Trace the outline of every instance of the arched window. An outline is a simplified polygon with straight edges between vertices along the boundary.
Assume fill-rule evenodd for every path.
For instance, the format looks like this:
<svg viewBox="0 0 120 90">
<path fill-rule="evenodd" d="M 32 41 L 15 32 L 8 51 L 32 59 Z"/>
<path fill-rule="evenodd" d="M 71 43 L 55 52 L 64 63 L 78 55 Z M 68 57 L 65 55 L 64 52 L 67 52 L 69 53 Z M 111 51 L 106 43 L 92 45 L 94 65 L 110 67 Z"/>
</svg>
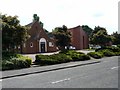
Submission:
<svg viewBox="0 0 120 90">
<path fill-rule="evenodd" d="M 31 47 L 33 47 L 33 43 L 31 41 L 30 46 Z"/>
</svg>

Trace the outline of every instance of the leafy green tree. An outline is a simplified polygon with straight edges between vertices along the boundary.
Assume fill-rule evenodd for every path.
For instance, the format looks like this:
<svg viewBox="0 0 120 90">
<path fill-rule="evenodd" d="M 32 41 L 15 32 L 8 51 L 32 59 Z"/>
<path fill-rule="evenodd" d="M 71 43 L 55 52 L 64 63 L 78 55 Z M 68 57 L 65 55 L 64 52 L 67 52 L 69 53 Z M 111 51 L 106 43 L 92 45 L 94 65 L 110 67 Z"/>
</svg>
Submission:
<svg viewBox="0 0 120 90">
<path fill-rule="evenodd" d="M 82 25 L 82 28 L 87 34 L 89 36 L 92 34 L 93 30 L 92 28 L 91 28 L 87 25 Z"/>
<path fill-rule="evenodd" d="M 101 27 L 97 26 L 99 27 L 95 27 L 90 39 L 90 42 L 93 44 L 101 45 L 102 46 L 106 46 L 111 40 L 111 36 L 107 34 L 107 30 L 105 28 Z"/>
<path fill-rule="evenodd" d="M 17 16 L 13 16 L 12 18 L 12 16 L 2 15 L 2 49 L 6 51 L 14 52 L 15 45 L 16 47 L 21 46 L 21 50 L 22 48 L 22 43 L 26 41 L 27 40 L 29 36 L 27 32 L 28 28 L 29 27 L 22 26 L 20 25 L 20 21 L 16 18 L 19 18 Z"/>
<path fill-rule="evenodd" d="M 115 32 L 114 34 L 114 31 L 112 35 L 111 35 L 113 38 L 113 44 L 117 45 L 120 44 L 120 34 L 117 33 L 119 32 Z"/>
<path fill-rule="evenodd" d="M 52 32 L 56 41 L 56 46 L 58 46 L 60 50 L 65 50 L 65 46 L 69 47 L 68 46 L 70 45 L 71 41 L 71 35 L 66 26 L 64 24 L 62 27 L 58 27 L 53 30 Z"/>
</svg>

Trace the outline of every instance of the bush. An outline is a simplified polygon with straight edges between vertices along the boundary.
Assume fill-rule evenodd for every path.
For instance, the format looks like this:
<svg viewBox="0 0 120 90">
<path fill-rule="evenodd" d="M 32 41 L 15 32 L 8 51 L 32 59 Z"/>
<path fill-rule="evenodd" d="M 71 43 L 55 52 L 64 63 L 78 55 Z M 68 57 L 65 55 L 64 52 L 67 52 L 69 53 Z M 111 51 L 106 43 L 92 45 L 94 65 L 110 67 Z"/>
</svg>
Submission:
<svg viewBox="0 0 120 90">
<path fill-rule="evenodd" d="M 32 59 L 27 56 L 21 56 L 20 59 L 26 61 L 29 66 L 32 64 Z"/>
<path fill-rule="evenodd" d="M 28 63 L 20 58 L 12 58 L 10 61 L 14 63 L 14 69 L 17 69 L 24 68 L 28 67 L 27 64 Z"/>
<path fill-rule="evenodd" d="M 100 50 L 99 53 L 101 53 L 105 56 L 109 57 L 110 56 L 114 56 L 115 54 L 115 53 L 108 49 L 103 49 L 105 50 Z"/>
<path fill-rule="evenodd" d="M 30 67 L 30 66 L 32 63 L 32 59 L 28 57 L 23 56 L 19 54 L 10 54 L 5 56 L 7 56 L 6 58 L 4 55 L 2 62 L 2 70 L 6 70 L 17 69 L 25 68 Z M 11 55 L 11 56 L 10 57 L 10 55 Z"/>
<path fill-rule="evenodd" d="M 72 54 L 71 57 L 73 61 L 81 61 L 86 60 L 90 60 L 90 57 L 88 55 L 82 54 Z"/>
<path fill-rule="evenodd" d="M 120 44 L 118 44 L 117 47 L 120 48 Z"/>
<path fill-rule="evenodd" d="M 38 63 L 36 62 L 40 62 L 40 60 L 46 59 L 50 59 L 50 56 L 48 55 L 37 55 L 35 56 L 36 58 L 35 62 Z"/>
<path fill-rule="evenodd" d="M 103 54 L 96 52 L 91 52 L 86 55 L 88 55 L 96 59 L 99 59 L 103 57 Z"/>
<path fill-rule="evenodd" d="M 7 70 L 14 69 L 14 63 L 6 60 L 7 61 L 2 61 L 2 70 Z"/>
<path fill-rule="evenodd" d="M 89 60 L 90 58 L 90 57 L 81 52 L 77 52 L 73 50 L 68 50 L 62 53 L 65 53 L 63 54 L 69 55 L 72 59 L 74 61 L 85 60 Z"/>
<path fill-rule="evenodd" d="M 107 47 L 103 47 L 95 50 L 96 52 L 107 49 L 113 52 L 119 52 L 120 50 L 120 48 L 119 47 L 109 46 L 105 46 Z"/>
<path fill-rule="evenodd" d="M 78 61 L 80 58 L 80 54 L 76 54 L 74 53 L 69 55 L 72 59 L 74 61 Z"/>
<path fill-rule="evenodd" d="M 89 60 L 91 58 L 89 56 L 84 54 L 80 52 L 77 52 L 73 50 L 66 50 L 59 53 L 60 54 L 48 55 L 36 55 L 36 59 L 35 62 L 36 64 L 45 65 L 55 64 L 64 63 L 72 61 L 80 61 L 81 59 L 81 61 L 85 60 Z"/>
<path fill-rule="evenodd" d="M 63 50 L 65 51 L 61 51 L 60 53 L 69 55 L 76 54 L 85 54 L 81 52 L 77 52 L 74 50 Z"/>
<path fill-rule="evenodd" d="M 89 56 L 84 54 L 80 54 L 79 60 L 82 61 L 86 60 L 90 60 L 90 57 Z"/>
<path fill-rule="evenodd" d="M 64 54 L 55 54 L 57 55 L 52 55 L 51 58 L 54 59 L 55 59 L 61 62 L 68 62 L 72 60 L 73 59 L 69 56 Z"/>
<path fill-rule="evenodd" d="M 118 47 L 111 46 L 107 46 L 106 49 L 108 49 L 112 51 L 113 52 L 119 52 L 120 50 L 120 48 Z"/>
<path fill-rule="evenodd" d="M 113 53 L 117 56 L 120 56 L 120 52 L 115 52 Z"/>
<path fill-rule="evenodd" d="M 69 62 L 73 59 L 69 56 L 64 54 L 56 54 L 54 55 L 36 55 L 36 59 L 35 62 L 36 64 L 45 65 L 49 65 L 62 63 Z"/>
</svg>

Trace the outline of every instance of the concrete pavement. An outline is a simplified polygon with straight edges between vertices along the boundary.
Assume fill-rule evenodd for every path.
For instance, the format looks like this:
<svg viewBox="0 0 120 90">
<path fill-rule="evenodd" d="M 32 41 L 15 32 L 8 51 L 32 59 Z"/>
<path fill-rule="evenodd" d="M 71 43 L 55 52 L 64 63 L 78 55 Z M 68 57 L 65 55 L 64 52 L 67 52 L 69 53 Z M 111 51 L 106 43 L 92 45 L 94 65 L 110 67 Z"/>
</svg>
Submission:
<svg viewBox="0 0 120 90">
<path fill-rule="evenodd" d="M 101 61 L 100 59 L 96 59 L 92 60 L 93 59 L 86 61 L 79 61 L 66 63 L 53 65 L 45 66 L 34 67 L 17 70 L 13 70 L 5 71 L 2 72 L 2 79 L 14 77 L 27 75 L 32 74 L 45 72 L 57 70 L 62 69 L 75 67 L 80 66 L 91 64 L 98 63 L 102 62 Z"/>
</svg>

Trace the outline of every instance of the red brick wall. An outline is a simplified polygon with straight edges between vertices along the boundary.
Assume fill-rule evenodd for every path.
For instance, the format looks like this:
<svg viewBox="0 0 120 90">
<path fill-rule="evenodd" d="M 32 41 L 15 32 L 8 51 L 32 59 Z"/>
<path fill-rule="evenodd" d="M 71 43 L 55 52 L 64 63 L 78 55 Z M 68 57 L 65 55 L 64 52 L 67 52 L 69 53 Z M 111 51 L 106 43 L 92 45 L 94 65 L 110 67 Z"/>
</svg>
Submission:
<svg viewBox="0 0 120 90">
<path fill-rule="evenodd" d="M 71 41 L 72 46 L 73 46 L 78 50 L 88 48 L 89 41 L 88 38 L 87 34 L 83 31 L 82 27 L 78 26 L 77 27 L 71 28 L 68 30 L 71 32 L 72 38 L 71 37 L 72 43 Z"/>
<path fill-rule="evenodd" d="M 23 45 L 22 50 L 22 52 L 25 53 L 39 53 L 39 41 L 41 38 L 45 38 L 46 40 L 47 48 L 47 52 L 50 52 L 57 51 L 54 41 L 55 40 L 50 39 L 47 35 L 43 29 L 40 25 L 39 22 L 34 22 L 31 27 L 29 31 L 29 33 L 31 37 L 25 42 L 26 46 L 25 48 Z M 49 42 L 51 42 L 55 45 L 53 47 L 49 47 Z M 33 43 L 33 47 L 30 47 L 30 43 L 32 42 Z"/>
<path fill-rule="evenodd" d="M 29 34 L 32 36 L 25 42 L 26 46 L 25 48 L 23 45 L 22 50 L 22 52 L 25 53 L 39 53 L 39 41 L 41 38 L 45 38 L 46 40 L 47 48 L 47 52 L 52 52 L 57 51 L 56 47 L 55 42 L 54 40 L 49 38 L 43 29 L 40 25 L 39 22 L 34 22 L 31 27 L 29 31 Z M 88 48 L 89 41 L 88 38 L 87 34 L 82 30 L 82 27 L 78 26 L 73 28 L 67 29 L 71 32 L 72 38 L 71 37 L 72 43 L 71 41 L 72 46 L 73 46 L 78 50 Z M 49 42 L 51 42 L 55 45 L 52 47 L 49 46 Z M 33 47 L 30 47 L 30 43 L 32 42 L 33 43 Z"/>
</svg>

